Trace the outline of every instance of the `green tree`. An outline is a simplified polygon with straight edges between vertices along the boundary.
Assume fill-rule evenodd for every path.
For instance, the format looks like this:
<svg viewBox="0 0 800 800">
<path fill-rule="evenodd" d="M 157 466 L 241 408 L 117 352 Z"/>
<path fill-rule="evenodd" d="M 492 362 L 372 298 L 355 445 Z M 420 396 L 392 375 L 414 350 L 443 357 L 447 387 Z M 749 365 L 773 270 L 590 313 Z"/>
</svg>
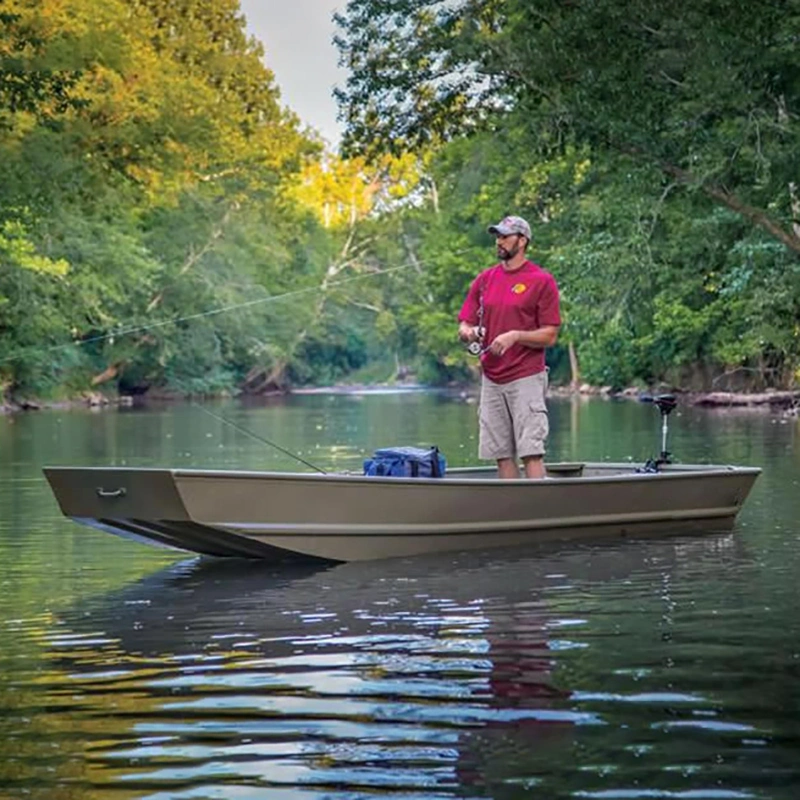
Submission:
<svg viewBox="0 0 800 800">
<path fill-rule="evenodd" d="M 296 118 L 282 107 L 272 73 L 261 63 L 262 48 L 244 34 L 244 21 L 235 2 L 159 4 L 129 0 L 90 0 L 18 2 L 13 1 L 0 38 L 0 212 L 0 298 L 0 371 L 4 383 L 19 393 L 71 392 L 115 381 L 126 389 L 152 386 L 191 391 L 229 389 L 255 361 L 254 344 L 245 334 L 256 310 L 234 315 L 214 311 L 272 293 L 282 267 L 291 260 L 282 246 L 265 245 L 268 236 L 288 238 L 287 214 L 276 199 L 284 178 L 319 148 L 300 132 Z M 251 225 L 254 245 L 241 245 Z M 20 313 L 23 301 L 34 316 Z"/>
<path fill-rule="evenodd" d="M 352 75 L 340 97 L 345 107 L 350 146 L 392 148 L 417 146 L 436 136 L 447 138 L 467 132 L 479 124 L 504 125 L 510 112 L 521 112 L 544 140 L 577 143 L 620 152 L 659 168 L 671 179 L 694 188 L 765 230 L 795 252 L 800 252 L 800 236 L 791 223 L 800 214 L 793 165 L 799 142 L 796 121 L 800 86 L 795 32 L 800 22 L 800 3 L 700 2 L 687 9 L 685 3 L 642 0 L 622 5 L 613 1 L 565 3 L 549 0 L 532 6 L 524 0 L 392 0 L 349 0 L 346 14 L 337 17 L 343 32 L 338 42 Z"/>
<path fill-rule="evenodd" d="M 530 4 L 519 0 L 465 0 L 455 3 L 431 0 L 352 0 L 339 18 L 341 55 L 353 72 L 340 98 L 349 127 L 346 141 L 350 150 L 371 153 L 436 147 L 434 172 L 442 214 L 435 224 L 422 225 L 425 247 L 453 249 L 466 230 L 474 245 L 489 219 L 516 210 L 536 222 L 533 255 L 559 278 L 567 323 L 560 341 L 577 349 L 587 380 L 617 386 L 632 382 L 708 383 L 717 374 L 752 373 L 760 384 L 791 382 L 800 360 L 797 278 L 800 209 L 793 166 L 797 145 L 796 111 L 800 97 L 796 36 L 799 4 L 699 3 L 688 10 L 683 3 L 642 0 L 621 6 L 610 1 Z M 469 270 L 455 270 L 444 255 L 431 266 L 438 325 L 447 326 L 467 285 Z M 441 334 L 431 356 L 445 374 L 459 361 L 458 347 Z M 434 318 L 419 305 L 419 318 Z"/>
</svg>

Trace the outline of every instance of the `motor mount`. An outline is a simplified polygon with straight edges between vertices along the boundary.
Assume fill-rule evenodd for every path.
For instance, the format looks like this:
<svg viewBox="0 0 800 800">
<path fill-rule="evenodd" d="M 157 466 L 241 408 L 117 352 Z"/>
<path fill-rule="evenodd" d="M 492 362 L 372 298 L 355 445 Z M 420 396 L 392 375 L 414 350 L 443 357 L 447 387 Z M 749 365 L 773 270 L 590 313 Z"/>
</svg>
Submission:
<svg viewBox="0 0 800 800">
<path fill-rule="evenodd" d="M 677 407 L 677 400 L 675 394 L 644 395 L 640 396 L 640 401 L 653 403 L 658 408 L 661 415 L 661 450 L 659 456 L 654 459 L 648 459 L 643 466 L 637 470 L 638 472 L 653 473 L 659 472 L 661 467 L 672 463 L 671 454 L 667 449 L 668 427 L 668 416 Z"/>
</svg>

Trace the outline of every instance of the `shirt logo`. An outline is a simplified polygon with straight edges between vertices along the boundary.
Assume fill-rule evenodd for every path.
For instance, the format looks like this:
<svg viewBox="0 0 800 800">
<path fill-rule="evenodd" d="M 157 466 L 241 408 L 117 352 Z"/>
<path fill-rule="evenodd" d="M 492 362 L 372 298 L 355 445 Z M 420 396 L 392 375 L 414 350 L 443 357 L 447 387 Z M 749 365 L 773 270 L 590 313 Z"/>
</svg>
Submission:
<svg viewBox="0 0 800 800">
<path fill-rule="evenodd" d="M 511 287 L 511 292 L 518 295 L 525 292 L 527 288 L 526 284 L 518 283 Z"/>
</svg>

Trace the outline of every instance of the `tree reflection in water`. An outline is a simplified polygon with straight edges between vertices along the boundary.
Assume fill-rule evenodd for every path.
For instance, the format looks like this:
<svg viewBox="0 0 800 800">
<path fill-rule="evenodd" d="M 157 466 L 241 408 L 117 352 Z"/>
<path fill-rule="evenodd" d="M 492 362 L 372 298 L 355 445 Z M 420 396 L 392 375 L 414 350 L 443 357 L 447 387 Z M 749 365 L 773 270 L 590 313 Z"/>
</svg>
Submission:
<svg viewBox="0 0 800 800">
<path fill-rule="evenodd" d="M 269 787 L 271 797 L 302 789 L 301 798 L 347 798 L 379 789 L 386 796 L 431 798 L 459 796 L 528 797 L 535 786 L 549 797 L 578 790 L 601 791 L 612 775 L 624 785 L 638 775 L 640 754 L 660 748 L 662 763 L 687 759 L 687 745 L 652 724 L 713 708 L 713 697 L 673 690 L 669 682 L 671 585 L 683 570 L 712 565 L 708 579 L 724 579 L 724 552 L 738 546 L 731 535 L 527 551 L 490 552 L 323 567 L 273 568 L 254 562 L 184 561 L 117 592 L 64 611 L 46 633 L 52 671 L 44 680 L 62 738 L 80 730 L 86 748 L 81 780 L 95 787 L 133 791 L 149 798 L 234 797 L 226 792 Z M 608 699 L 627 696 L 646 683 L 650 697 L 640 705 Z M 670 776 L 654 762 L 650 780 L 670 787 Z"/>
</svg>

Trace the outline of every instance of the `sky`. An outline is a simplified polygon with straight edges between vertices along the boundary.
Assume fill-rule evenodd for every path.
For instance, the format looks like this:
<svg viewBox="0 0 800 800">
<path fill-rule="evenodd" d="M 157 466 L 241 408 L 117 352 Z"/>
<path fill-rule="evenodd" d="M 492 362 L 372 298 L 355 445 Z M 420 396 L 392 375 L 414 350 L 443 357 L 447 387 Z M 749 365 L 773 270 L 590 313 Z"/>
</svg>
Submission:
<svg viewBox="0 0 800 800">
<path fill-rule="evenodd" d="M 338 53 L 332 41 L 335 30 L 332 15 L 335 10 L 344 10 L 346 0 L 240 0 L 240 7 L 247 20 L 247 32 L 262 42 L 265 50 L 265 63 L 273 72 L 280 91 L 283 104 L 293 110 L 303 122 L 315 128 L 334 149 L 341 136 L 341 125 L 336 121 L 337 107 L 331 94 L 334 85 L 344 85 L 345 71 L 338 66 Z"/>
</svg>

